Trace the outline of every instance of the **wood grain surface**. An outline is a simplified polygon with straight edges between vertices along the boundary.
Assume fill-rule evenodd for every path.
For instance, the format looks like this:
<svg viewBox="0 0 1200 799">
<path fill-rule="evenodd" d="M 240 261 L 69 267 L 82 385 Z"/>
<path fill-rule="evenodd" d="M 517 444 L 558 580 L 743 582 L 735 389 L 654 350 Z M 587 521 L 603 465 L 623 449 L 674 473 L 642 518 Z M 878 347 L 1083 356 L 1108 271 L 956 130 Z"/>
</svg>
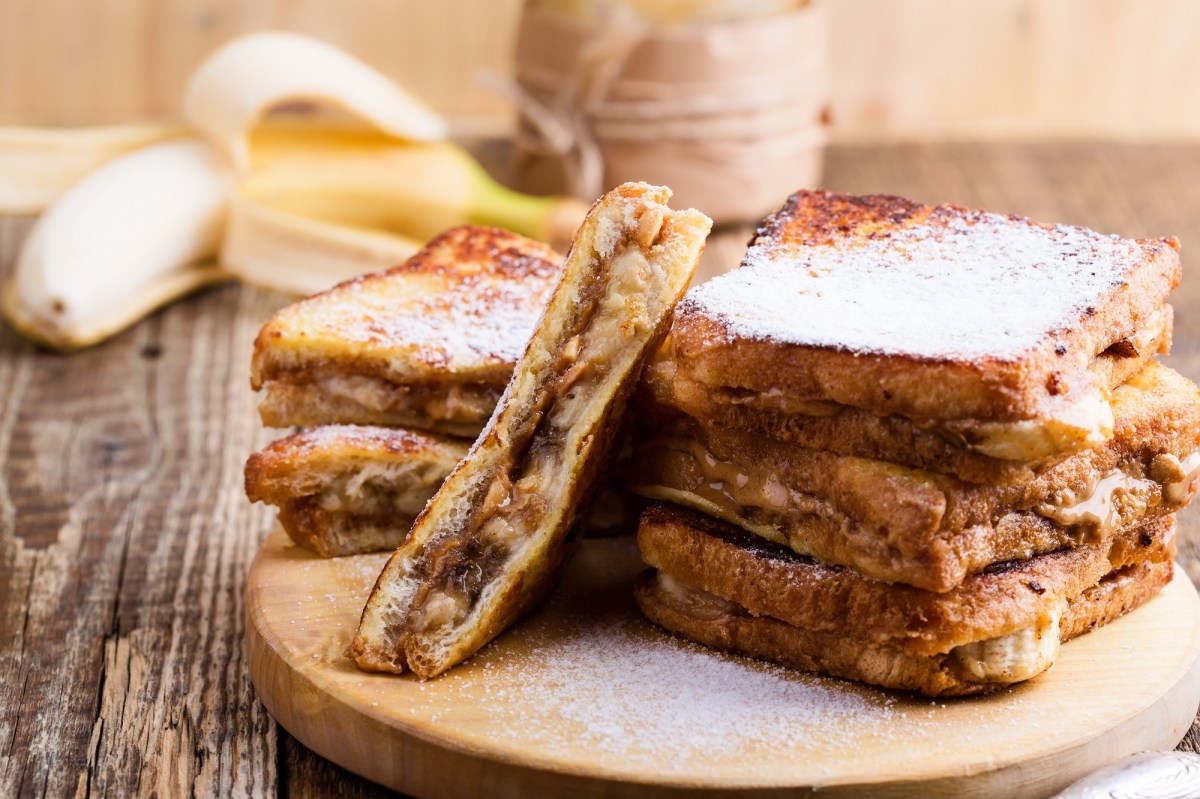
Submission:
<svg viewBox="0 0 1200 799">
<path fill-rule="evenodd" d="M 242 647 L 245 577 L 252 555 L 274 524 L 269 511 L 246 503 L 240 484 L 246 454 L 273 437 L 259 426 L 246 380 L 251 342 L 260 324 L 286 298 L 232 285 L 211 289 L 167 309 L 103 345 L 66 358 L 40 351 L 0 324 L 0 713 L 0 796 L 189 795 L 384 796 L 386 792 L 314 756 L 278 728 L 251 691 Z M 1200 146 L 1091 144 L 978 144 L 836 147 L 828 155 L 825 184 L 836 189 L 903 193 L 924 201 L 951 201 L 1133 235 L 1178 234 L 1184 245 L 1185 283 L 1176 295 L 1176 344 L 1167 362 L 1193 379 L 1200 378 L 1200 277 L 1191 266 L 1200 256 Z M 1180 561 L 1192 581 L 1200 581 L 1200 510 L 1181 516 Z M 748 231 L 730 231 L 717 238 L 706 257 L 707 272 L 735 263 Z M 27 221 L 0 220 L 0 273 L 7 274 Z M 1195 725 L 1181 747 L 1200 749 Z"/>
</svg>

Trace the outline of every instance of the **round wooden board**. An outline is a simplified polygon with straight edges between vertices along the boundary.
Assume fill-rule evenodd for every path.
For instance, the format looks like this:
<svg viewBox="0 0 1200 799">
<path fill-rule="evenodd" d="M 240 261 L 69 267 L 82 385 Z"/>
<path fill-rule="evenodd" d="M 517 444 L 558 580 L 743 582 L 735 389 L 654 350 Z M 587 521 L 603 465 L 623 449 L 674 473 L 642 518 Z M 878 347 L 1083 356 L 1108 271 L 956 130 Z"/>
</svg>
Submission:
<svg viewBox="0 0 1200 799">
<path fill-rule="evenodd" d="M 726 795 L 737 790 L 755 796 L 798 795 L 819 787 L 821 796 L 1045 796 L 1115 759 L 1138 751 L 1173 748 L 1189 729 L 1200 701 L 1200 604 L 1191 582 L 1182 573 L 1155 600 L 1123 619 L 1067 644 L 1053 670 L 1030 683 L 986 697 L 935 702 L 789 671 L 674 640 L 642 619 L 631 599 L 630 584 L 641 567 L 631 539 L 585 540 L 551 602 L 463 665 L 434 681 L 359 672 L 343 654 L 385 554 L 322 560 L 295 546 L 278 530 L 262 545 L 247 579 L 247 647 L 251 676 L 264 705 L 289 732 L 319 754 L 374 781 L 419 797 L 636 797 Z"/>
</svg>

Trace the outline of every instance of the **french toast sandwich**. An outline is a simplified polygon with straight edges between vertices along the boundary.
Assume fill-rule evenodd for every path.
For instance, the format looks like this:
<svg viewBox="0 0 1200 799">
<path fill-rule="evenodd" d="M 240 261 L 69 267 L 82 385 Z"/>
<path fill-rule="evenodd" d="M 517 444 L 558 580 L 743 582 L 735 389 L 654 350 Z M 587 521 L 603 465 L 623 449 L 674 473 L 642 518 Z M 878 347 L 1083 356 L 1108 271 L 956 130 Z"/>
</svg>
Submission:
<svg viewBox="0 0 1200 799">
<path fill-rule="evenodd" d="M 269 424 L 306 426 L 251 455 L 245 466 L 245 489 L 250 500 L 277 506 L 281 525 L 295 543 L 325 558 L 394 549 L 403 541 L 416 516 L 470 446 L 469 438 L 430 432 L 439 429 L 474 435 L 490 414 L 519 354 L 513 340 L 529 333 L 542 310 L 534 302 L 547 296 L 560 270 L 559 257 L 540 243 L 493 227 L 459 227 L 433 240 L 422 252 L 401 267 L 361 277 L 283 309 L 265 325 L 255 345 L 256 386 L 263 389 L 262 415 Z M 588 536 L 632 531 L 642 503 L 611 478 L 601 488 L 604 498 L 584 520 Z"/>
<path fill-rule="evenodd" d="M 280 310 L 261 330 L 255 342 L 251 368 L 251 388 L 262 392 L 259 411 L 265 425 L 272 427 L 353 424 L 411 427 L 473 438 L 487 422 L 561 272 L 562 258 L 545 244 L 496 228 L 463 226 L 439 235 L 401 266 L 353 279 Z"/>
<path fill-rule="evenodd" d="M 279 507 L 279 522 L 295 543 L 326 558 L 396 548 L 404 540 L 413 521 L 471 445 L 468 440 L 407 429 L 349 425 L 319 425 L 278 440 L 250 456 L 245 467 L 245 491 L 251 502 L 264 502 Z"/>
<path fill-rule="evenodd" d="M 562 275 L 488 425 L 415 522 L 408 539 L 393 553 L 369 597 L 349 653 L 360 668 L 373 671 L 413 672 L 424 678 L 436 676 L 474 653 L 540 600 L 553 586 L 576 525 L 615 445 L 626 401 L 646 359 L 657 350 L 669 328 L 672 309 L 686 290 L 712 221 L 698 212 L 668 209 L 669 189 L 641 184 L 623 184 L 597 201 L 578 231 L 563 268 Z"/>
<path fill-rule="evenodd" d="M 883 416 L 867 410 L 830 402 L 804 402 L 798 409 L 732 400 L 729 392 L 716 390 L 686 377 L 673 381 L 673 391 L 680 405 L 694 415 L 721 426 L 749 430 L 801 446 L 898 463 L 915 468 L 949 473 L 964 481 L 991 485 L 1024 483 L 1081 448 L 1088 438 L 1057 443 L 1036 432 L 1003 452 L 992 448 L 992 455 L 968 444 L 969 438 L 961 432 L 933 429 L 929 422 L 895 414 Z M 1166 304 L 1143 335 L 1098 357 L 1098 364 L 1112 366 L 1106 381 L 1118 386 L 1147 363 L 1153 355 L 1168 352 L 1173 326 L 1172 306 Z"/>
</svg>

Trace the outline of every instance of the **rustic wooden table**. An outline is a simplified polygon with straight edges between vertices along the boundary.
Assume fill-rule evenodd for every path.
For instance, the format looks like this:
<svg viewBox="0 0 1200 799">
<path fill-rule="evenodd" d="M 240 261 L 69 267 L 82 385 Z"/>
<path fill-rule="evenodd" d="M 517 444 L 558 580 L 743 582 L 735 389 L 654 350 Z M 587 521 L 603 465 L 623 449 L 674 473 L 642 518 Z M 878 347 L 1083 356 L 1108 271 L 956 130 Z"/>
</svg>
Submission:
<svg viewBox="0 0 1200 799">
<path fill-rule="evenodd" d="M 273 437 L 259 426 L 247 380 L 250 345 L 259 326 L 286 298 L 231 284 L 213 289 L 163 311 L 101 346 L 67 357 L 42 352 L 0 324 L 0 749 L 0 795 L 199 795 L 378 796 L 386 792 L 311 753 L 275 724 L 257 700 L 248 678 L 242 645 L 244 575 L 257 546 L 273 525 L 272 512 L 245 501 L 241 479 L 244 457 Z M 1137 236 L 1175 234 L 1184 242 L 1184 265 L 1200 259 L 1200 145 L 958 144 L 835 147 L 827 157 L 826 185 L 846 191 L 899 193 L 926 201 L 949 201 Z M 1200 379 L 1200 276 L 1188 276 L 1176 297 L 1175 351 L 1166 361 L 1193 379 Z M 1200 582 L 1200 510 L 1183 513 L 1179 559 L 1191 578 Z M 710 273 L 736 264 L 747 231 L 729 231 L 712 242 L 703 269 Z M 0 220 L 0 275 L 7 274 L 28 221 Z M 1181 748 L 1200 751 L 1200 726 L 1193 727 Z"/>
</svg>

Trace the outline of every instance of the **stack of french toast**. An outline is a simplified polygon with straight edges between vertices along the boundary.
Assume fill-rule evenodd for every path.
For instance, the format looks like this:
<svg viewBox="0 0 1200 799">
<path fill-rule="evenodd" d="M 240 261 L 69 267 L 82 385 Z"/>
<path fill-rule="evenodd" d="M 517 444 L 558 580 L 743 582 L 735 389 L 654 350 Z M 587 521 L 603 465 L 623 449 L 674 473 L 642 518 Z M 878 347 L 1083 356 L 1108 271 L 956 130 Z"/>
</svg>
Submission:
<svg viewBox="0 0 1200 799">
<path fill-rule="evenodd" d="M 1169 348 L 1173 316 L 1166 299 L 1181 277 L 1175 239 L 1133 240 L 950 206 L 927 207 L 896 197 L 800 192 L 763 222 L 740 267 L 690 291 L 676 310 L 669 345 L 645 372 L 639 394 L 631 488 L 656 501 L 642 516 L 637 543 L 650 571 L 636 588 L 639 605 L 651 620 L 694 641 L 803 669 L 936 696 L 978 693 L 1031 678 L 1051 666 L 1062 642 L 1114 619 L 1150 598 L 1172 578 L 1175 513 L 1193 497 L 1200 472 L 1200 390 L 1153 358 Z"/>
<path fill-rule="evenodd" d="M 245 470 L 248 496 L 279 506 L 282 525 L 295 542 L 325 556 L 395 549 L 372 593 L 349 653 L 362 669 L 436 675 L 471 655 L 549 592 L 596 486 L 604 484 L 622 429 L 633 429 L 627 487 L 650 502 L 636 527 L 640 553 L 649 567 L 634 592 L 649 619 L 693 641 L 811 671 L 934 696 L 980 693 L 1028 679 L 1050 668 L 1063 642 L 1143 604 L 1172 579 L 1176 512 L 1191 500 L 1200 481 L 1200 389 L 1153 358 L 1169 349 L 1173 319 L 1167 299 L 1182 277 L 1175 239 L 1129 239 L 951 206 L 925 206 L 896 197 L 801 191 L 762 223 L 740 267 L 683 294 L 709 229 L 703 214 L 668 209 L 666 188 L 626 183 L 597 202 L 564 260 L 543 245 L 491 228 L 449 230 L 403 266 L 346 283 L 284 309 L 265 325 L 256 342 L 251 374 L 265 424 L 305 428 L 252 455 Z"/>
</svg>

